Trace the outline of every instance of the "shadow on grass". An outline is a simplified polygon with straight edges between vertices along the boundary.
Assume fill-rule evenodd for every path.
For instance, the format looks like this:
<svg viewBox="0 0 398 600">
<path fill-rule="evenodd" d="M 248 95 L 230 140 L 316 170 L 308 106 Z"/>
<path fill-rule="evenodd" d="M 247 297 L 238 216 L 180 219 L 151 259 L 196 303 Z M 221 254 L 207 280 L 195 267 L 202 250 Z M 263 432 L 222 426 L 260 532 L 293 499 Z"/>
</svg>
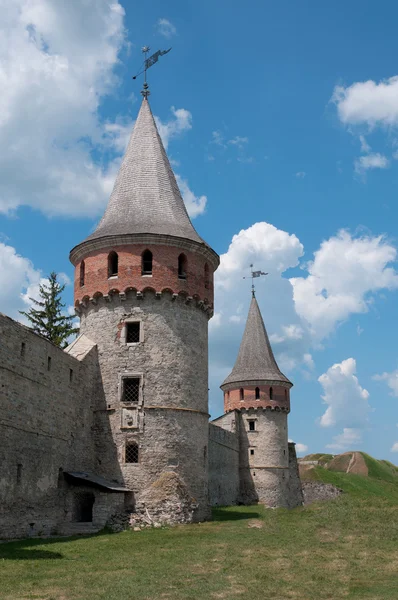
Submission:
<svg viewBox="0 0 398 600">
<path fill-rule="evenodd" d="M 212 509 L 213 521 L 234 521 L 238 520 L 251 519 L 262 518 L 263 515 L 259 512 L 254 510 L 247 510 L 247 507 L 239 509 L 239 507 L 235 507 L 231 509 L 231 507 L 217 507 Z"/>
</svg>

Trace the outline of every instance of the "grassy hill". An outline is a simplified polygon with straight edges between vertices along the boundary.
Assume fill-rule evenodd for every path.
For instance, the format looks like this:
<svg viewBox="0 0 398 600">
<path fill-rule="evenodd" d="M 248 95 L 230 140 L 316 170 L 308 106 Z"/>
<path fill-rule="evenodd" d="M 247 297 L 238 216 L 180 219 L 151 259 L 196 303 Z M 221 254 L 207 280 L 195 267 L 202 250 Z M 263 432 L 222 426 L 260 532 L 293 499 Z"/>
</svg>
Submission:
<svg viewBox="0 0 398 600">
<path fill-rule="evenodd" d="M 262 600 L 337 600 L 341 598 L 361 600 L 396 600 L 398 585 L 398 480 L 395 466 L 387 461 L 377 461 L 364 455 L 368 469 L 368 476 L 332 471 L 318 465 L 312 470 L 311 478 L 339 486 L 345 493 L 335 500 L 292 510 L 270 510 L 261 506 L 218 508 L 212 522 L 179 527 L 112 534 L 103 533 L 92 537 L 27 541 L 0 544 L 1 598 L 5 600 L 156 600 L 162 599 L 177 600 L 241 599 Z"/>
</svg>

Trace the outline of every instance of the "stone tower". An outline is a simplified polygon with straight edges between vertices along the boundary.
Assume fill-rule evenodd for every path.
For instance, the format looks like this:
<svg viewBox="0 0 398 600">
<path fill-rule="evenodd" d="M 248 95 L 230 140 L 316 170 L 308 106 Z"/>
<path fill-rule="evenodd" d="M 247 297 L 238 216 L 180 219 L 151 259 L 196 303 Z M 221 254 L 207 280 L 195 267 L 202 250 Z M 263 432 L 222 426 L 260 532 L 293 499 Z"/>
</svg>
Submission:
<svg viewBox="0 0 398 600">
<path fill-rule="evenodd" d="M 110 456 L 117 449 L 117 466 L 126 486 L 133 490 L 137 500 L 165 472 L 174 471 L 182 478 L 198 505 L 194 518 L 201 520 L 208 515 L 207 464 L 208 440 L 208 321 L 213 313 L 213 274 L 219 263 L 219 257 L 199 236 L 191 223 L 151 112 L 148 100 L 144 98 L 105 213 L 94 233 L 71 250 L 70 258 L 75 268 L 75 306 L 81 318 L 81 332 L 96 344 L 105 402 L 97 427 L 96 444 L 99 468 L 104 476 L 115 477 L 115 468 Z"/>
<path fill-rule="evenodd" d="M 253 293 L 247 321 L 237 360 L 232 371 L 220 387 L 224 393 L 224 405 L 225 413 L 238 410 L 240 417 L 240 494 L 242 502 L 249 503 L 257 500 L 271 506 L 283 506 L 287 507 L 292 505 L 289 492 L 289 451 L 287 425 L 287 416 L 290 410 L 290 390 L 292 383 L 282 374 L 275 360 L 256 298 Z"/>
</svg>

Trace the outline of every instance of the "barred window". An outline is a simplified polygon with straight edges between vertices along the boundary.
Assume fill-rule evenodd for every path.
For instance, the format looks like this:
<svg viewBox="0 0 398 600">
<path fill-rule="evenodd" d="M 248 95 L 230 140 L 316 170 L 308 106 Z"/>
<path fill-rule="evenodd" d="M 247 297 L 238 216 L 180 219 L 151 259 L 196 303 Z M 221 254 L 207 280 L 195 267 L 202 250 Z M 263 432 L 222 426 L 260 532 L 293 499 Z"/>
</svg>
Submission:
<svg viewBox="0 0 398 600">
<path fill-rule="evenodd" d="M 123 378 L 123 393 L 122 398 L 123 402 L 130 403 L 138 403 L 139 399 L 140 378 Z"/>
<path fill-rule="evenodd" d="M 135 442 L 129 442 L 126 444 L 125 451 L 125 463 L 138 463 L 139 461 L 139 447 L 137 443 Z"/>
<path fill-rule="evenodd" d="M 126 343 L 138 343 L 140 340 L 140 322 L 128 322 L 130 323 L 126 323 Z"/>
</svg>

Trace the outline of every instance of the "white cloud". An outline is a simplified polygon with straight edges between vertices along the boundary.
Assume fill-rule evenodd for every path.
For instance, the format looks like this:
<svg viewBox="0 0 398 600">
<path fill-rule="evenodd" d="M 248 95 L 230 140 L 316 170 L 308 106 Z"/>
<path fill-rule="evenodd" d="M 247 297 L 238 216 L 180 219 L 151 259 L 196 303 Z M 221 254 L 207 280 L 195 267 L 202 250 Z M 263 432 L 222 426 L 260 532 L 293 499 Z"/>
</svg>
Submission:
<svg viewBox="0 0 398 600">
<path fill-rule="evenodd" d="M 387 157 L 379 153 L 374 153 L 363 156 L 356 159 L 354 164 L 355 172 L 362 175 L 368 170 L 373 169 L 386 169 L 390 166 L 390 162 Z"/>
<path fill-rule="evenodd" d="M 365 153 L 369 153 L 371 150 L 371 148 L 369 144 L 368 144 L 364 135 L 360 135 L 359 138 L 361 145 L 361 152 Z"/>
<path fill-rule="evenodd" d="M 173 118 L 163 123 L 157 116 L 155 120 L 161 137 L 166 150 L 168 147 L 170 140 L 181 135 L 183 133 L 192 129 L 192 116 L 190 112 L 183 108 L 175 109 L 175 107 L 171 107 L 171 111 L 173 115 Z"/>
<path fill-rule="evenodd" d="M 296 172 L 295 176 L 300 179 L 304 179 L 306 175 L 306 172 L 302 171 L 298 171 L 300 172 Z"/>
<path fill-rule="evenodd" d="M 347 428 L 347 432 L 354 431 L 352 428 L 365 426 L 368 418 L 368 414 L 371 410 L 368 402 L 369 396 L 368 391 L 360 386 L 356 373 L 356 362 L 354 358 L 349 358 L 339 363 L 334 365 L 328 369 L 326 373 L 322 374 L 318 379 L 323 388 L 324 394 L 321 396 L 324 402 L 328 407 L 320 420 L 321 427 L 329 427 L 337 425 L 342 425 Z"/>
<path fill-rule="evenodd" d="M 185 203 L 188 213 L 191 218 L 194 218 L 201 214 L 205 212 L 207 201 L 207 197 L 203 195 L 201 196 L 196 196 L 192 191 L 189 186 L 187 181 L 180 176 L 176 175 L 177 182 Z"/>
<path fill-rule="evenodd" d="M 308 446 L 304 444 L 300 443 L 294 443 L 296 444 L 295 447 L 297 454 L 305 454 L 308 450 Z M 295 442 L 291 439 L 287 440 L 291 443 L 293 443 Z"/>
<path fill-rule="evenodd" d="M 157 29 L 159 34 L 168 39 L 174 36 L 177 32 L 176 28 L 168 19 L 164 18 L 160 18 L 157 22 Z"/>
<path fill-rule="evenodd" d="M 398 442 L 395 442 L 391 448 L 391 450 L 389 451 L 394 452 L 398 452 Z"/>
<path fill-rule="evenodd" d="M 382 236 L 362 236 L 354 238 L 347 231 L 341 230 L 338 234 L 323 242 L 320 247 L 314 254 L 314 260 L 307 264 L 308 276 L 289 279 L 293 286 L 295 307 L 297 312 L 309 325 L 314 338 L 322 339 L 334 330 L 336 324 L 346 319 L 352 314 L 366 312 L 373 293 L 383 289 L 396 289 L 398 285 L 398 275 L 390 263 L 396 260 L 397 250 Z"/>
<path fill-rule="evenodd" d="M 212 143 L 213 143 L 221 147 L 226 147 L 225 145 L 224 138 L 223 134 L 218 130 L 212 132 Z"/>
<path fill-rule="evenodd" d="M 351 428 L 344 428 L 342 434 L 337 435 L 333 437 L 333 443 L 326 445 L 326 448 L 337 450 L 345 450 L 350 449 L 354 446 L 360 444 L 362 441 L 362 434 L 360 430 Z"/>
<path fill-rule="evenodd" d="M 398 76 L 395 76 L 377 83 L 371 80 L 363 82 L 356 82 L 347 87 L 341 86 L 336 86 L 331 100 L 336 104 L 339 118 L 343 124 L 350 125 L 367 125 L 370 129 L 378 125 L 387 126 L 396 126 L 398 123 Z"/>
<path fill-rule="evenodd" d="M 235 136 L 235 137 L 229 140 L 228 143 L 232 145 L 234 145 L 240 148 L 242 148 L 248 143 L 248 139 L 247 137 Z"/>
<path fill-rule="evenodd" d="M 0 243 L 0 312 L 18 320 L 24 320 L 18 310 L 28 310 L 31 304 L 29 297 L 38 298 L 38 287 L 41 280 L 41 275 L 40 271 L 36 270 L 30 260 L 19 255 L 13 247 Z"/>
<path fill-rule="evenodd" d="M 92 148 L 101 143 L 102 127 L 98 115 L 98 107 L 102 98 L 113 90 L 115 83 L 114 68 L 118 62 L 118 54 L 124 43 L 124 10 L 117 0 L 89 0 L 85 2 L 53 2 L 49 0 L 14 0 L 11 4 L 5 0 L 0 0 L 3 16 L 0 26 L 0 79 L 2 91 L 0 107 L 0 212 L 12 211 L 25 203 L 50 215 L 96 215 L 105 204 L 112 188 L 114 172 L 97 166 L 91 156 Z"/>
<path fill-rule="evenodd" d="M 394 371 L 390 372 L 385 372 L 382 374 L 373 376 L 373 379 L 377 381 L 385 381 L 390 389 L 392 396 L 398 397 L 398 368 Z"/>
<path fill-rule="evenodd" d="M 315 368 L 315 364 L 312 355 L 309 353 L 305 353 L 303 357 L 303 361 L 305 365 L 308 369 L 312 370 Z"/>
</svg>

